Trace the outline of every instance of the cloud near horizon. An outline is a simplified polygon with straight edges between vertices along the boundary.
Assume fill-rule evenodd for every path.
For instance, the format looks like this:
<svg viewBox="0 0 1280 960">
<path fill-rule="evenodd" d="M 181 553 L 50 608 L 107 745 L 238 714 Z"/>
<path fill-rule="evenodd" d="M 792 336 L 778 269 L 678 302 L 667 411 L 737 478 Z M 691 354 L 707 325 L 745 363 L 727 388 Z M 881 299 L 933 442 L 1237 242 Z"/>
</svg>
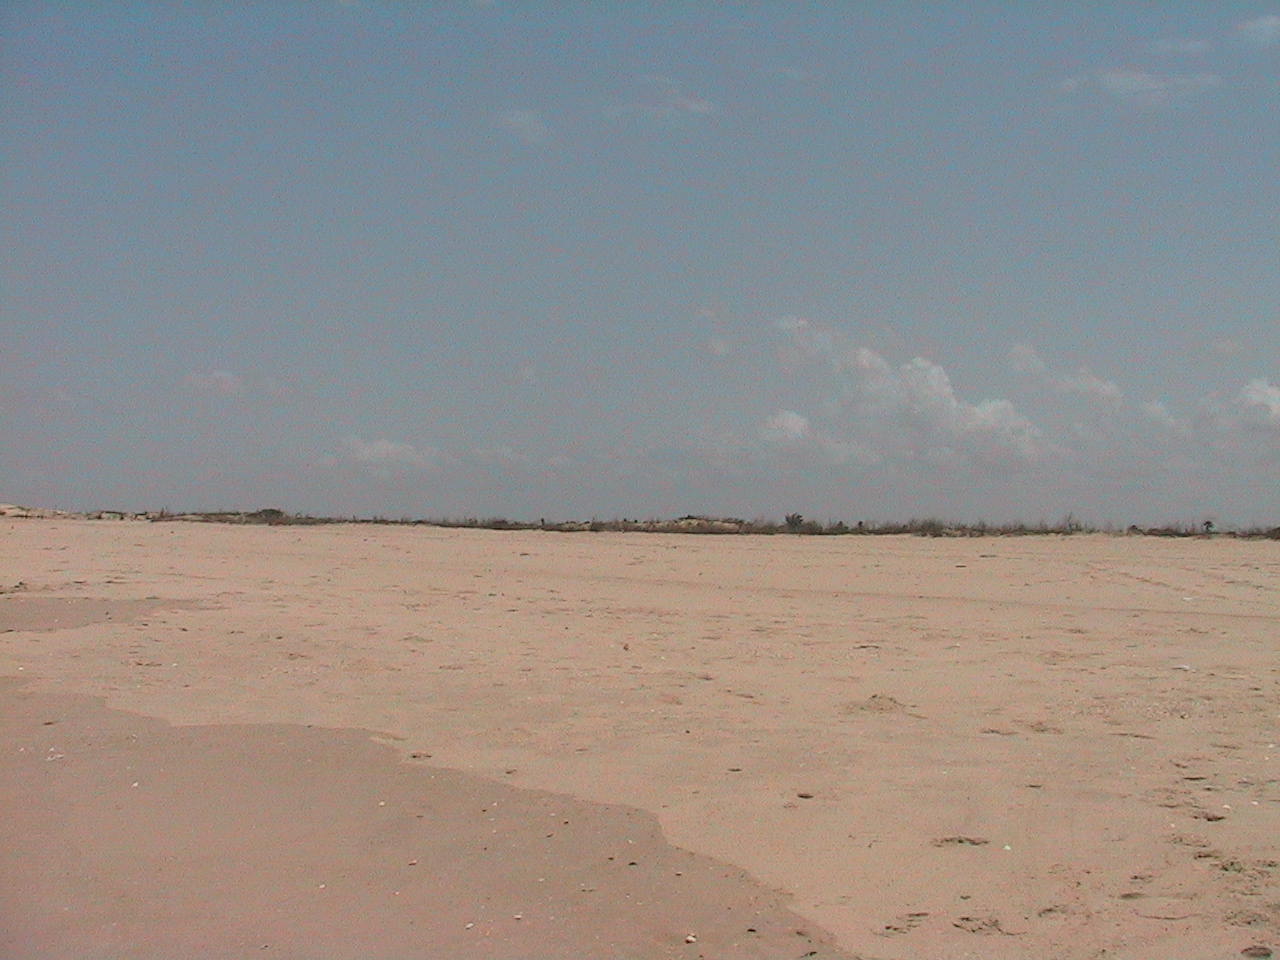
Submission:
<svg viewBox="0 0 1280 960">
<path fill-rule="evenodd" d="M 1230 464 L 1247 476 L 1260 463 L 1280 461 L 1280 388 L 1264 378 L 1252 378 L 1234 392 L 1183 398 L 1182 412 L 1174 412 L 1163 399 L 1131 400 L 1116 384 L 1082 368 L 1073 373 L 1059 373 L 1028 345 L 1016 345 L 1010 352 L 1010 366 L 1045 409 L 1040 424 L 1077 466 L 1093 474 L 1137 473 L 1176 475 L 1177 471 L 1204 473 L 1223 472 L 1223 464 Z M 1257 443 L 1260 431 L 1264 442 Z"/>
<path fill-rule="evenodd" d="M 355 436 L 348 436 L 342 441 L 347 460 L 371 467 L 382 469 L 407 467 L 422 470 L 438 470 L 452 459 L 435 447 L 421 447 L 411 444 L 382 438 L 367 441 Z"/>
<path fill-rule="evenodd" d="M 761 424 L 761 438 L 775 444 L 795 444 L 806 440 L 830 462 L 871 464 L 887 462 L 945 464 L 1032 463 L 1051 453 L 1052 446 L 1045 443 L 1040 430 L 1007 399 L 989 398 L 971 401 L 958 395 L 946 370 L 939 364 L 918 356 L 896 366 L 869 347 L 857 345 L 831 327 L 796 317 L 785 317 L 774 324 L 785 337 L 783 360 L 817 361 L 822 370 L 820 393 L 812 418 L 793 410 L 778 411 Z"/>
<path fill-rule="evenodd" d="M 647 443 L 579 442 L 534 446 L 507 439 L 449 448 L 366 434 L 343 439 L 343 461 L 386 483 L 407 483 L 429 474 L 437 484 L 467 487 L 481 504 L 498 495 L 513 503 L 572 503 L 618 484 L 629 511 L 758 510 L 754 502 L 732 498 L 737 485 L 765 477 L 783 500 L 806 496 L 803 490 L 890 488 L 907 504 L 938 483 L 969 490 L 985 515 L 1013 518 L 1046 502 L 1077 510 L 1101 489 L 1129 504 L 1155 496 L 1162 504 L 1202 501 L 1221 485 L 1248 490 L 1280 457 L 1280 385 L 1258 376 L 1197 398 L 1133 398 L 1115 382 L 1085 367 L 1063 366 L 1025 342 L 1008 348 L 1007 383 L 995 378 L 975 397 L 943 362 L 921 356 L 895 361 L 860 341 L 859 329 L 791 316 L 774 321 L 755 355 L 743 349 L 717 365 L 718 375 L 734 378 L 751 364 L 771 363 L 780 387 L 766 387 L 771 403 L 753 414 L 740 409 L 738 425 L 703 423 L 684 438 L 658 437 Z M 705 499 L 667 503 L 665 491 L 684 488 Z M 1100 516 L 1126 520 L 1135 514 L 1123 508 Z M 569 420 L 564 436 L 581 436 Z M 583 477 L 591 477 L 589 490 L 580 489 Z M 527 507 L 542 515 L 549 507 Z"/>
<path fill-rule="evenodd" d="M 1246 422 L 1280 432 L 1280 386 L 1260 378 L 1249 380 L 1243 387 L 1235 399 L 1236 404 L 1242 409 Z"/>
</svg>

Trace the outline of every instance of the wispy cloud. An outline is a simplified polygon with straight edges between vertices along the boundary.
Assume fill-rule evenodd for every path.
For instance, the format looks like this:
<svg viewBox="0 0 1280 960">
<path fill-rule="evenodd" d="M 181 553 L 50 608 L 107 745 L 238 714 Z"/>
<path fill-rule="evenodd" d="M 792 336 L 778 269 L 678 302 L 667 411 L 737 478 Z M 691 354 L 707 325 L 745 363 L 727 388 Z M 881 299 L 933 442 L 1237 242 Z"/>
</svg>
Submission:
<svg viewBox="0 0 1280 960">
<path fill-rule="evenodd" d="M 541 113 L 533 110 L 509 110 L 498 115 L 498 124 L 511 133 L 527 145 L 534 146 L 546 143 L 551 137 L 551 129 Z"/>
<path fill-rule="evenodd" d="M 1034 348 L 1026 344 L 1017 344 L 1010 350 L 1009 363 L 1011 369 L 1020 374 L 1037 376 L 1045 374 L 1048 370 L 1047 365 L 1041 358 Z"/>
<path fill-rule="evenodd" d="M 365 440 L 351 435 L 342 442 L 347 459 L 375 468 L 406 467 L 424 470 L 437 469 L 447 463 L 449 458 L 435 447 L 420 447 L 412 444 L 384 439 Z"/>
<path fill-rule="evenodd" d="M 224 370 L 213 370 L 200 372 L 191 372 L 184 377 L 183 384 L 189 389 L 201 394 L 215 396 L 233 396 L 243 394 L 246 388 L 245 381 L 237 374 Z"/>
<path fill-rule="evenodd" d="M 1152 54 L 1169 57 L 1182 56 L 1197 56 L 1205 54 L 1212 49 L 1213 45 L 1210 41 L 1201 39 L 1177 38 L 1163 38 L 1151 41 L 1145 45 L 1145 49 Z"/>
<path fill-rule="evenodd" d="M 733 348 L 731 342 L 727 339 L 723 337 L 712 337 L 705 342 L 704 346 L 706 351 L 714 357 L 722 358 L 727 356 L 731 353 Z"/>
<path fill-rule="evenodd" d="M 767 418 L 761 425 L 761 435 L 767 442 L 787 444 L 797 442 L 810 436 L 811 430 L 809 419 L 794 411 L 788 410 L 780 410 Z"/>
<path fill-rule="evenodd" d="M 471 457 L 477 463 L 486 467 L 494 467 L 504 469 L 525 469 L 538 465 L 536 460 L 528 454 L 519 450 L 508 444 L 478 446 L 471 451 Z"/>
<path fill-rule="evenodd" d="M 1238 355 L 1242 352 L 1243 348 L 1240 342 L 1232 338 L 1223 338 L 1212 341 L 1209 345 L 1212 352 L 1221 357 L 1232 357 Z"/>
<path fill-rule="evenodd" d="M 663 108 L 683 113 L 698 115 L 712 114 L 717 109 L 715 104 L 702 96 L 686 91 L 678 81 L 663 77 L 655 77 L 652 81 L 658 93 L 658 105 Z"/>
<path fill-rule="evenodd" d="M 760 70 L 763 75 L 769 77 L 774 77 L 798 83 L 808 81 L 812 76 L 807 70 L 792 66 L 774 66 Z"/>
<path fill-rule="evenodd" d="M 1172 414 L 1164 402 L 1157 400 L 1142 401 L 1138 407 L 1141 414 L 1148 419 L 1163 427 L 1173 430 L 1182 430 L 1186 427 L 1186 423 Z"/>
<path fill-rule="evenodd" d="M 632 116 L 653 119 L 673 119 L 683 117 L 704 117 L 717 113 L 718 107 L 714 102 L 687 89 L 680 81 L 665 76 L 647 76 L 640 81 L 640 88 L 633 99 L 612 106 L 607 112 L 611 117 L 622 118 Z"/>
<path fill-rule="evenodd" d="M 1197 73 L 1159 74 L 1131 68 L 1109 68 L 1073 76 L 1058 83 L 1059 91 L 1070 94 L 1096 93 L 1132 106 L 1151 108 L 1167 107 L 1187 100 L 1223 85 L 1224 81 L 1218 74 L 1205 72 Z"/>
<path fill-rule="evenodd" d="M 1262 16 L 1239 23 L 1236 28 L 1246 40 L 1258 46 L 1268 46 L 1280 44 L 1280 14 L 1272 14 Z"/>
</svg>

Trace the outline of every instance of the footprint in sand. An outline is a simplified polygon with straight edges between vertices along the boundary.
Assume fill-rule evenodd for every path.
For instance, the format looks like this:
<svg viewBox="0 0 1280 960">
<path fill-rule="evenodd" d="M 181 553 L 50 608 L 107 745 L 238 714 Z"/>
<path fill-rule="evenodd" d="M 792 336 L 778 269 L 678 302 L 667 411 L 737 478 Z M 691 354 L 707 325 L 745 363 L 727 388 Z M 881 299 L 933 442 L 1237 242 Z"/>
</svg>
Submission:
<svg viewBox="0 0 1280 960">
<path fill-rule="evenodd" d="M 887 694 L 875 693 L 864 700 L 852 701 L 843 705 L 842 712 L 847 715 L 862 713 L 885 714 L 898 714 L 920 719 L 926 719 L 923 715 L 912 711 L 911 705 L 906 704 Z"/>
<path fill-rule="evenodd" d="M 1020 935 L 1004 929 L 999 918 L 989 915 L 980 917 L 962 916 L 953 921 L 953 926 L 967 932 L 983 935 L 1002 935 L 1011 936 Z"/>
<path fill-rule="evenodd" d="M 990 842 L 987 838 L 959 835 L 935 839 L 931 841 L 931 845 L 936 847 L 959 846 L 977 846 L 986 845 Z"/>
<path fill-rule="evenodd" d="M 891 937 L 902 936 L 917 928 L 929 914 L 928 912 L 910 912 L 896 916 L 894 921 L 884 925 L 882 929 L 876 932 L 878 936 Z"/>
</svg>

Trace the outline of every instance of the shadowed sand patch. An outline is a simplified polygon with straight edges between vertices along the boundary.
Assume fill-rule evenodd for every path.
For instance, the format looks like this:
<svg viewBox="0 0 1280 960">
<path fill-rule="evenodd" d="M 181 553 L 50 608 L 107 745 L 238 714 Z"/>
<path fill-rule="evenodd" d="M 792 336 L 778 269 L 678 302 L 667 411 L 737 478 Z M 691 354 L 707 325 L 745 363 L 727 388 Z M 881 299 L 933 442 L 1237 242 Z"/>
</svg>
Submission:
<svg viewBox="0 0 1280 960">
<path fill-rule="evenodd" d="M 405 763 L 366 731 L 318 729 L 282 724 L 173 727 L 160 720 L 108 709 L 92 697 L 31 692 L 11 680 L 0 684 L 0 898 L 0 957 L 23 958 L 321 957 L 328 958 L 434 957 L 523 960 L 581 958 L 844 958 L 816 928 L 786 910 L 784 895 L 761 886 L 743 871 L 668 845 L 653 817 L 634 808 L 586 803 L 558 794 L 517 789 L 463 773 Z"/>
</svg>

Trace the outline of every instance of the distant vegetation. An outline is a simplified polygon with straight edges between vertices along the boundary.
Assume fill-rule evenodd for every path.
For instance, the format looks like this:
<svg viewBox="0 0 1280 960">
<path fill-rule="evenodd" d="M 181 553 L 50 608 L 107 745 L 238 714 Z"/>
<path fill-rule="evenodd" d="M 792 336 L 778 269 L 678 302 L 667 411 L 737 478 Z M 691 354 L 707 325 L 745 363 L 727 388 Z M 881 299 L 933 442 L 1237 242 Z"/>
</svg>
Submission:
<svg viewBox="0 0 1280 960">
<path fill-rule="evenodd" d="M 1099 527 L 1079 522 L 1071 514 L 1056 523 L 956 523 L 934 518 L 915 518 L 902 522 L 848 522 L 840 520 L 812 521 L 797 513 L 787 514 L 781 523 L 768 519 L 749 520 L 693 515 L 672 519 L 629 519 L 625 518 L 560 521 L 519 521 L 502 517 L 454 518 L 318 517 L 288 513 L 274 508 L 250 512 L 221 512 L 186 514 L 149 514 L 144 518 L 155 521 L 173 520 L 272 525 L 311 525 L 341 523 L 412 525 L 489 530 L 540 530 L 565 533 L 588 532 L 674 533 L 726 535 L 732 534 L 834 536 L 859 535 L 911 535 L 933 537 L 969 537 L 1055 535 L 1064 536 L 1091 533 L 1099 533 L 1169 537 L 1210 537 L 1263 538 L 1280 540 L 1280 527 L 1216 531 L 1211 521 L 1151 527 Z"/>
<path fill-rule="evenodd" d="M 1083 523 L 1070 514 L 1055 523 L 958 523 L 935 518 L 915 518 L 902 522 L 847 522 L 842 520 L 812 521 L 797 513 L 786 514 L 781 522 L 760 518 L 752 520 L 693 515 L 672 519 L 602 519 L 558 521 L 519 521 L 501 517 L 455 518 L 320 517 L 269 508 L 252 511 L 222 511 L 175 513 L 166 509 L 156 512 L 99 511 L 80 513 L 0 505 L 0 517 L 64 518 L 300 526 L 345 523 L 408 525 L 490 530 L 539 530 L 564 533 L 587 532 L 667 533 L 729 535 L 738 534 L 832 536 L 865 535 L 911 535 L 933 537 L 977 537 L 1051 535 L 1066 536 L 1091 533 L 1169 537 L 1218 537 L 1280 540 L 1280 526 L 1219 531 L 1211 521 L 1151 527 L 1101 527 Z"/>
</svg>

